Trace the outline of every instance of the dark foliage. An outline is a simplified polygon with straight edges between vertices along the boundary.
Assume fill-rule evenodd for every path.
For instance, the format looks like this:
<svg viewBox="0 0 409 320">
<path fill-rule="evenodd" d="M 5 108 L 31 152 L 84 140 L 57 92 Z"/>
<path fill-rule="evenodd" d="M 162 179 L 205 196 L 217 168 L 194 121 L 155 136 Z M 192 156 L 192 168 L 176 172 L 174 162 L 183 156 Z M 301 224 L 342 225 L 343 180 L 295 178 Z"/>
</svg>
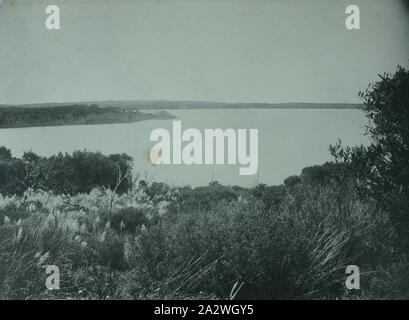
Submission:
<svg viewBox="0 0 409 320">
<path fill-rule="evenodd" d="M 331 183 L 342 184 L 347 180 L 353 178 L 353 173 L 349 170 L 348 166 L 343 163 L 336 163 L 328 162 L 322 165 L 316 165 L 304 168 L 302 171 L 300 178 L 303 183 L 312 185 L 321 184 Z"/>
<path fill-rule="evenodd" d="M 370 121 L 367 127 L 367 134 L 372 138 L 372 143 L 367 147 L 342 148 L 340 144 L 331 147 L 331 152 L 339 162 L 346 163 L 355 174 L 365 192 L 370 196 L 374 197 L 378 203 L 390 214 L 391 218 L 400 234 L 402 243 L 409 244 L 409 107 L 409 70 L 399 66 L 394 74 L 380 75 L 380 81 L 370 85 L 366 91 L 359 94 L 365 101 L 361 108 L 366 114 Z"/>
<path fill-rule="evenodd" d="M 139 227 L 143 224 L 147 224 L 148 220 L 146 218 L 144 213 L 141 209 L 129 208 L 124 208 L 114 213 L 111 218 L 111 227 L 118 232 L 122 232 L 135 233 L 138 227 Z"/>
<path fill-rule="evenodd" d="M 3 151 L 3 155 L 0 159 L 0 192 L 6 195 L 21 194 L 29 188 L 48 190 L 58 193 L 72 194 L 91 191 L 94 187 L 106 187 L 121 193 L 129 189 L 131 184 L 132 158 L 125 154 L 118 154 L 105 156 L 98 152 L 80 151 L 76 151 L 72 154 L 65 154 L 59 153 L 58 155 L 49 157 L 41 157 L 32 152 L 25 152 L 21 159 L 11 157 L 7 152 Z"/>
<path fill-rule="evenodd" d="M 299 176 L 293 175 L 295 176 L 291 176 L 285 179 L 284 182 L 285 187 L 290 188 L 291 188 L 300 183 L 301 183 L 301 178 Z"/>
<path fill-rule="evenodd" d="M 217 204 L 222 201 L 229 202 L 236 200 L 239 196 L 243 188 L 226 186 L 222 185 L 216 181 L 209 183 L 210 186 L 193 188 L 189 187 L 184 187 L 179 189 L 179 194 L 176 201 L 171 205 L 171 211 L 177 212 L 183 210 L 194 207 L 199 209 L 205 211 L 211 210 Z"/>
<path fill-rule="evenodd" d="M 250 194 L 257 199 L 261 200 L 264 205 L 265 209 L 268 210 L 276 208 L 281 204 L 285 197 L 286 193 L 284 186 L 269 186 L 264 184 L 260 184 L 250 189 Z"/>
</svg>

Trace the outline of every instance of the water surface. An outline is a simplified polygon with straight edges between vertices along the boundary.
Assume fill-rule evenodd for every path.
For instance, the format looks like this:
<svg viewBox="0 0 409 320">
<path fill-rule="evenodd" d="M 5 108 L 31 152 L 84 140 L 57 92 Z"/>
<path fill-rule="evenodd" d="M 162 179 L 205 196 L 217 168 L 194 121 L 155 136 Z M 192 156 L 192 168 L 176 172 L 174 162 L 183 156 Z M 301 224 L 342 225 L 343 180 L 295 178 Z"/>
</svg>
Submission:
<svg viewBox="0 0 409 320">
<path fill-rule="evenodd" d="M 104 154 L 126 153 L 134 158 L 135 170 L 150 179 L 163 181 L 175 185 L 207 185 L 211 180 L 216 180 L 224 184 L 248 186 L 258 183 L 279 184 L 288 176 L 300 173 L 302 168 L 310 165 L 321 164 L 331 159 L 328 149 L 329 145 L 335 143 L 339 137 L 345 145 L 367 144 L 369 139 L 362 134 L 367 121 L 362 111 L 351 109 L 286 109 L 235 109 L 203 110 L 170 110 L 169 112 L 182 121 L 182 130 L 189 128 L 197 128 L 204 133 L 204 129 L 255 128 L 259 130 L 259 165 L 258 174 L 251 176 L 239 176 L 239 165 L 165 165 L 153 166 L 149 161 L 148 153 L 153 144 L 149 140 L 150 132 L 157 128 L 165 128 L 172 133 L 172 120 L 153 120 L 131 123 L 92 125 L 0 129 L 0 144 L 10 148 L 14 156 L 21 156 L 24 151 L 31 150 L 42 156 L 50 156 L 60 151 L 69 152 L 80 150 L 100 151 Z"/>
</svg>

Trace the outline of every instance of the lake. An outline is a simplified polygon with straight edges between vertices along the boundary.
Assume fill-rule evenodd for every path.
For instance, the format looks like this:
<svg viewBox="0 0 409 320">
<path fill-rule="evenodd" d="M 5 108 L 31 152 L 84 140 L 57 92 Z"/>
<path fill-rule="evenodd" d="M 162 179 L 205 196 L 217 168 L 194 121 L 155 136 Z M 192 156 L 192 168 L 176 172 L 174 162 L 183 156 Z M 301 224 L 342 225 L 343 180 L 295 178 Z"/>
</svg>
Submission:
<svg viewBox="0 0 409 320">
<path fill-rule="evenodd" d="M 149 152 L 154 143 L 149 141 L 150 132 L 157 128 L 164 128 L 172 133 L 172 120 L 151 120 L 132 123 L 70 126 L 0 129 L 0 144 L 11 149 L 14 156 L 20 157 L 24 151 L 31 150 L 42 156 L 50 156 L 61 151 L 70 153 L 76 150 L 100 151 L 104 154 L 126 153 L 134 158 L 135 170 L 148 179 L 166 182 L 172 185 L 206 185 L 213 180 L 229 185 L 251 186 L 258 183 L 281 184 L 288 176 L 299 174 L 304 167 L 316 164 L 321 164 L 331 159 L 328 149 L 330 144 L 335 144 L 339 137 L 345 145 L 369 144 L 368 138 L 363 135 L 365 125 L 369 122 L 361 111 L 353 109 L 206 109 L 184 110 L 167 110 L 182 122 L 182 130 L 189 128 L 196 128 L 200 130 L 220 128 L 249 129 L 259 129 L 259 161 L 258 174 L 251 176 L 239 176 L 239 165 L 165 165 L 153 166 L 149 160 Z"/>
</svg>

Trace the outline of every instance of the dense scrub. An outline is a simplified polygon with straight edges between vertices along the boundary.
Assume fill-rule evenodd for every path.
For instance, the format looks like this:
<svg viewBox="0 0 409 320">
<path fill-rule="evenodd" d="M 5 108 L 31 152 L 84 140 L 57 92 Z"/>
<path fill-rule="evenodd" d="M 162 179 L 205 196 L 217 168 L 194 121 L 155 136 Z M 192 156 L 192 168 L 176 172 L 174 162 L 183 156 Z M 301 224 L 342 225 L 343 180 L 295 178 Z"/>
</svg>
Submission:
<svg viewBox="0 0 409 320">
<path fill-rule="evenodd" d="M 215 184 L 197 189 L 177 189 L 158 183 L 148 183 L 141 181 L 126 192 L 118 194 L 108 189 L 97 189 L 72 196 L 57 195 L 50 192 L 27 190 L 22 196 L 2 197 L 0 201 L 0 298 L 28 298 L 127 299 L 164 298 L 227 298 L 232 297 L 248 299 L 343 298 L 362 298 L 407 297 L 406 287 L 398 284 L 392 291 L 384 288 L 393 285 L 388 277 L 399 279 L 408 278 L 407 263 L 393 253 L 394 231 L 387 216 L 370 201 L 364 201 L 354 194 L 352 184 L 337 185 L 333 183 L 311 185 L 299 183 L 289 188 L 285 187 L 274 205 L 266 205 L 265 199 L 278 196 L 276 191 L 261 186 L 251 189 L 230 190 L 208 206 L 186 200 L 193 191 L 200 200 L 202 194 L 220 193 L 220 185 Z M 345 289 L 345 268 L 349 263 L 360 266 L 362 274 L 362 290 L 352 293 Z M 61 290 L 48 291 L 45 287 L 45 267 L 48 263 L 59 266 L 61 273 Z"/>
<path fill-rule="evenodd" d="M 89 192 L 96 187 L 103 187 L 118 191 L 120 193 L 125 191 L 130 188 L 132 176 L 132 158 L 125 154 L 116 154 L 105 156 L 98 152 L 80 151 L 76 151 L 72 154 L 62 153 L 49 157 L 41 157 L 32 152 L 25 152 L 21 159 L 13 157 L 10 150 L 4 147 L 0 147 L 0 192 L 4 195 L 11 195 L 15 194 L 20 195 L 29 188 L 36 189 L 48 190 L 58 194 L 74 194 L 84 192 Z"/>
</svg>

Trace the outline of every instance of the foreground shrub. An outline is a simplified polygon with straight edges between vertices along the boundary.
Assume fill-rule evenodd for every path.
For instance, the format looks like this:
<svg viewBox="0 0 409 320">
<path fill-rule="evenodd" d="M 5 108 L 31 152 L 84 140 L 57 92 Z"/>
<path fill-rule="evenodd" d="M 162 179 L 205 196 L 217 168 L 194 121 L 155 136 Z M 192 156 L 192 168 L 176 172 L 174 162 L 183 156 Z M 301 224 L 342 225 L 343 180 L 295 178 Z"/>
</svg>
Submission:
<svg viewBox="0 0 409 320">
<path fill-rule="evenodd" d="M 368 265 L 374 265 L 383 249 L 380 237 L 392 237 L 392 231 L 386 217 L 379 212 L 379 219 L 373 220 L 372 216 L 375 209 L 373 205 L 364 203 L 353 197 L 339 197 L 339 190 L 334 190 L 328 187 L 318 187 L 314 188 L 302 186 L 288 196 L 277 211 L 264 211 L 265 205 L 253 197 L 230 203 L 225 202 L 212 211 L 190 211 L 164 217 L 162 222 L 139 236 L 135 260 L 135 272 L 139 279 L 151 279 L 157 288 L 162 288 L 164 292 L 213 293 L 220 297 L 228 297 L 233 286 L 237 282 L 242 285 L 237 297 L 242 299 L 309 298 L 335 298 L 344 292 L 345 268 L 348 264 L 358 264 L 364 268 Z M 186 277 L 186 282 L 168 280 L 182 278 Z"/>
<path fill-rule="evenodd" d="M 387 217 L 373 202 L 359 198 L 350 184 L 327 183 L 314 185 L 298 183 L 287 189 L 259 187 L 250 192 L 240 191 L 235 199 L 225 195 L 206 208 L 201 203 L 185 202 L 177 209 L 164 200 L 152 201 L 152 196 L 145 193 L 146 185 L 118 195 L 110 190 L 96 189 L 89 193 L 72 196 L 56 195 L 48 192 L 28 190 L 22 197 L 0 197 L 0 208 L 3 221 L 0 226 L 0 299 L 72 298 L 77 299 L 206 299 L 229 298 L 252 299 L 356 298 L 385 297 L 400 298 L 409 296 L 405 285 L 399 285 L 399 281 L 407 278 L 407 260 L 398 257 L 393 249 L 394 231 Z M 345 267 L 350 264 L 357 264 L 361 269 L 363 290 L 358 294 L 345 291 Z M 45 287 L 45 267 L 48 263 L 58 265 L 61 273 L 61 290 L 48 291 Z M 279 201 L 270 206 L 269 198 L 279 190 Z M 180 199 L 171 197 L 168 189 L 164 194 L 177 204 Z M 388 293 L 386 289 L 388 283 L 397 287 Z"/>
<path fill-rule="evenodd" d="M 137 227 L 147 223 L 147 220 L 142 210 L 133 208 L 125 208 L 118 211 L 113 214 L 111 220 L 110 219 L 112 228 L 119 232 L 127 232 L 134 233 Z"/>
</svg>

